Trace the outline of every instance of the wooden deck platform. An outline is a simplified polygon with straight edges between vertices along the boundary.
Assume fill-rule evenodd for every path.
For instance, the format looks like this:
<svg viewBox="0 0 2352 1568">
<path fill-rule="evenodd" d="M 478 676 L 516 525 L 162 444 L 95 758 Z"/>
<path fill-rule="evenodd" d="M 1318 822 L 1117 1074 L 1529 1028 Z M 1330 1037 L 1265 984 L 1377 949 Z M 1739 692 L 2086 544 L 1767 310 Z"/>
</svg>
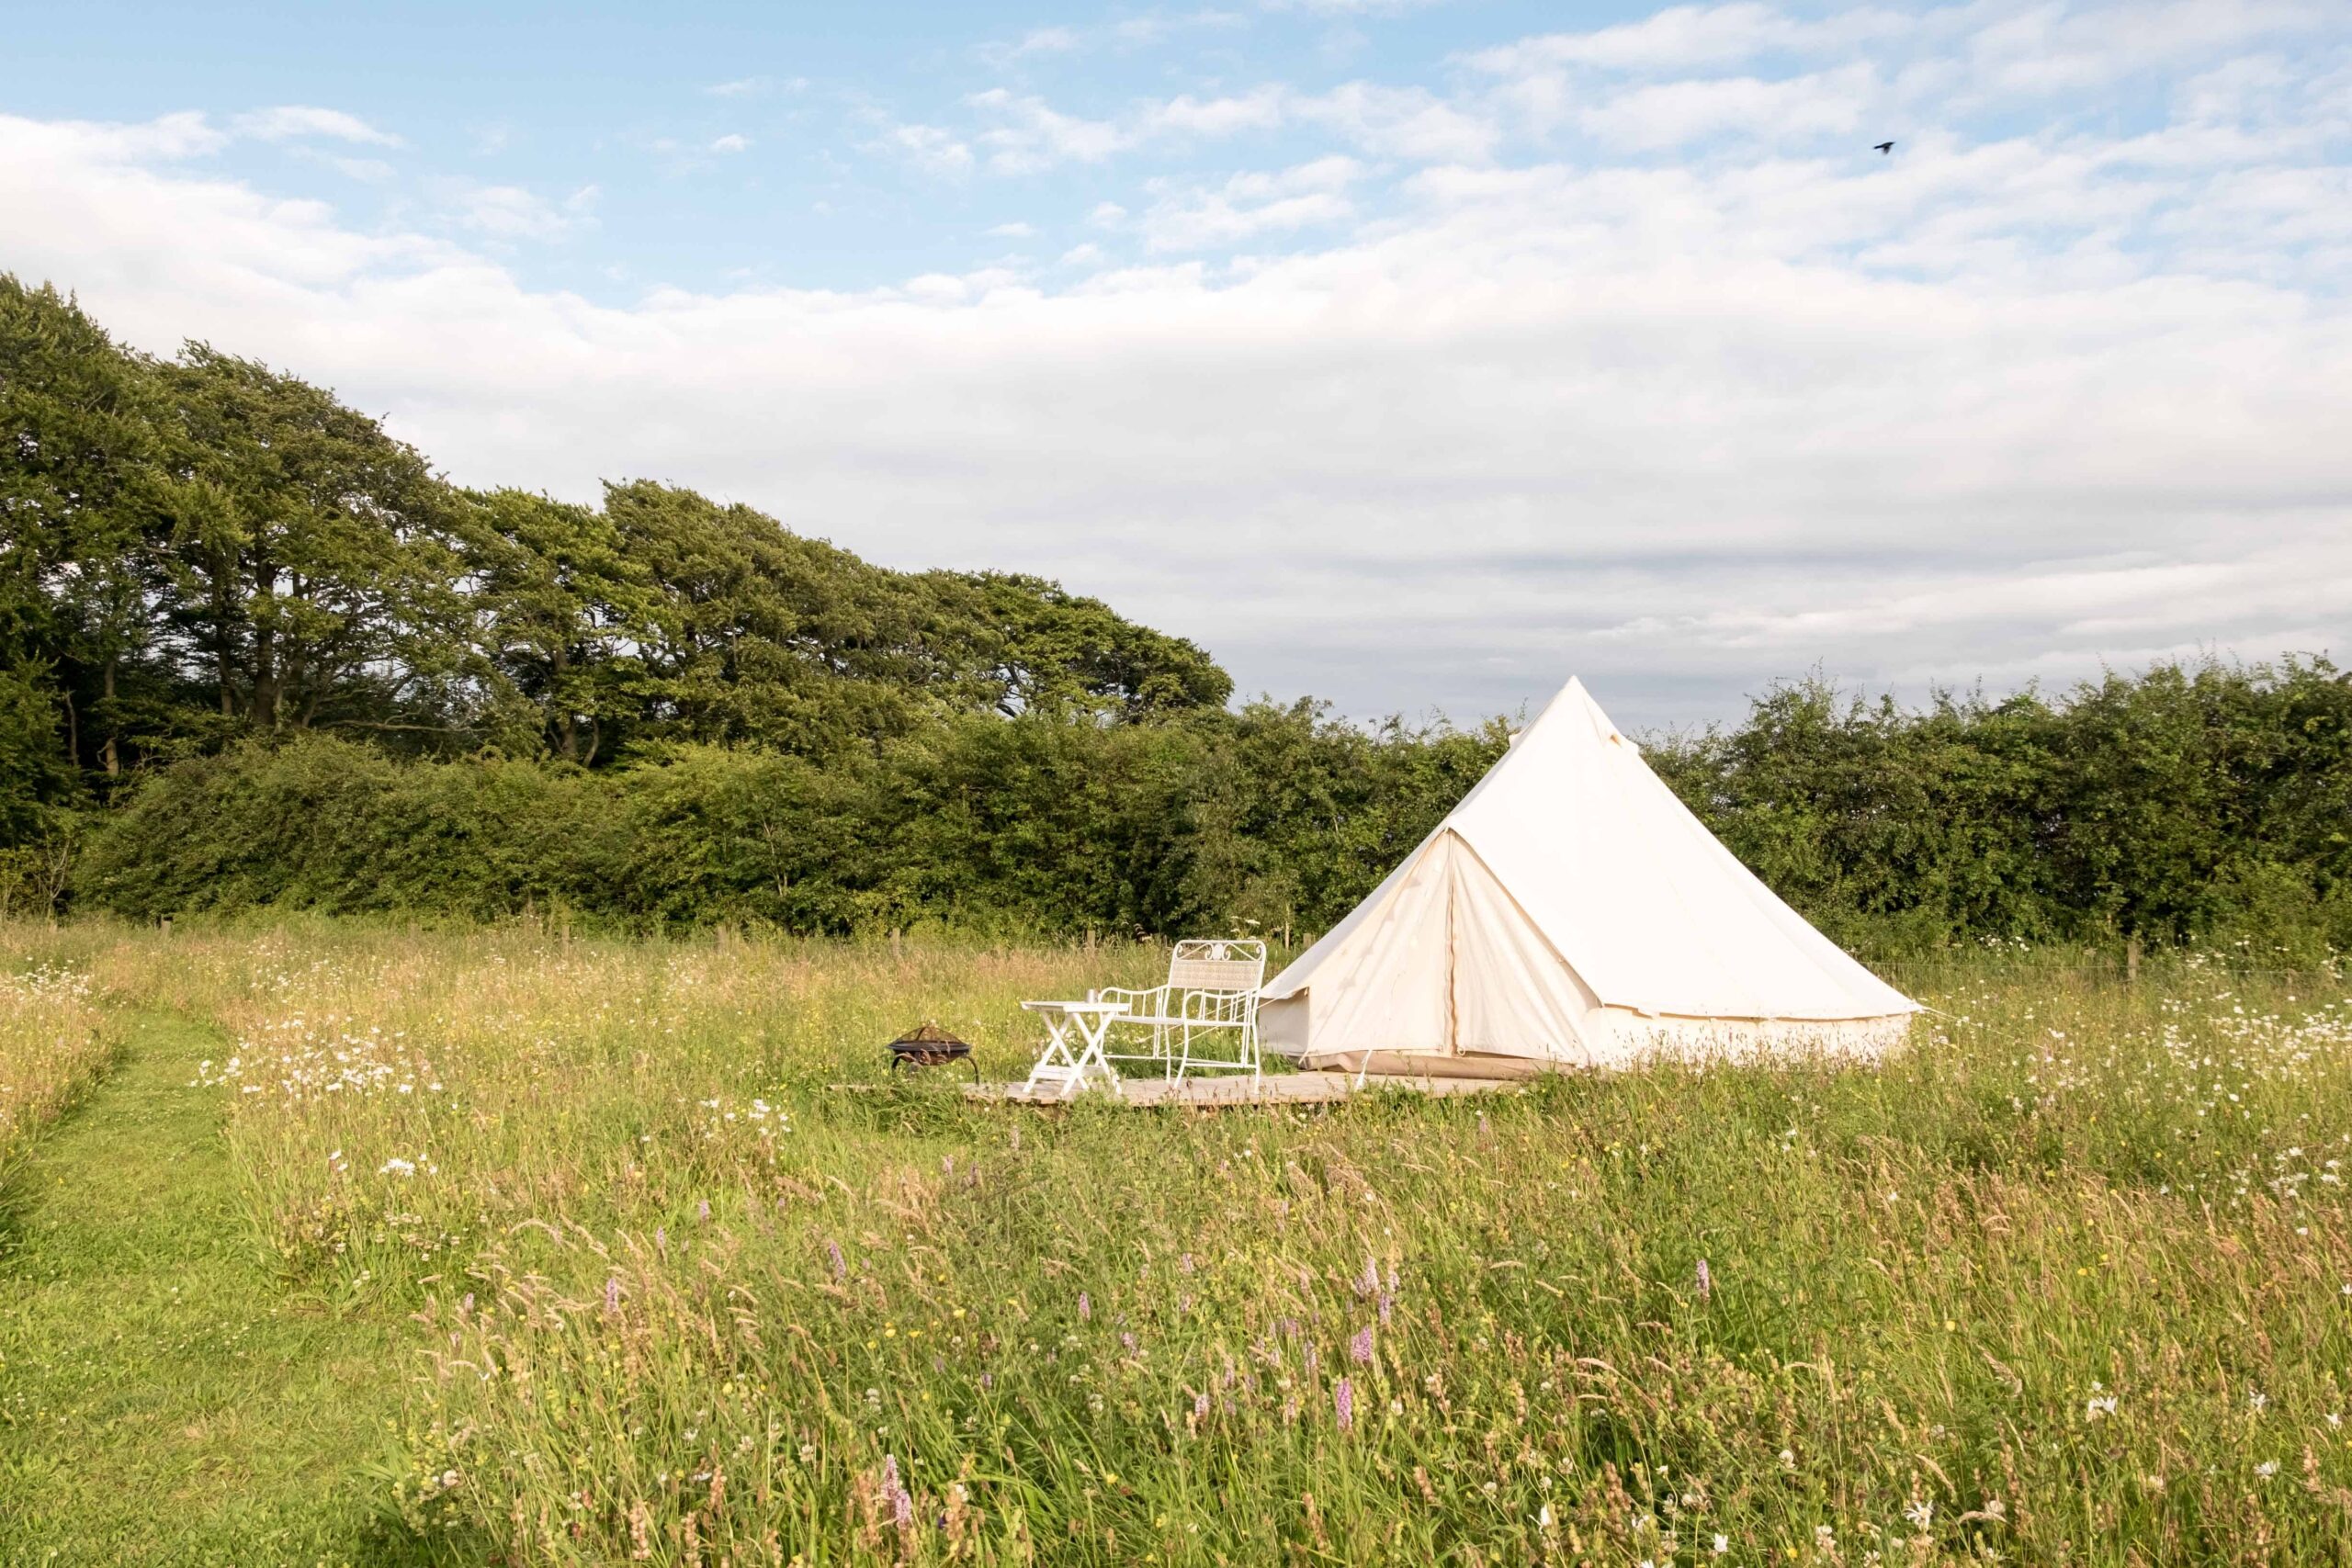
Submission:
<svg viewBox="0 0 2352 1568">
<path fill-rule="evenodd" d="M 1095 1083 L 1067 1101 L 1060 1097 L 1059 1086 L 1049 1086 L 1030 1096 L 1020 1082 L 973 1085 L 964 1088 L 967 1098 L 1002 1104 L 1048 1106 L 1072 1103 L 1076 1098 L 1129 1108 L 1182 1107 L 1202 1109 L 1332 1103 L 1361 1093 L 1399 1090 L 1438 1097 L 1494 1093 L 1522 1089 L 1523 1082 L 1510 1079 L 1447 1077 L 1377 1074 L 1367 1076 L 1362 1092 L 1356 1089 L 1354 1074 L 1336 1071 L 1308 1071 L 1252 1077 L 1241 1075 L 1189 1077 L 1180 1082 L 1159 1077 L 1124 1078 L 1115 1096 Z"/>
</svg>

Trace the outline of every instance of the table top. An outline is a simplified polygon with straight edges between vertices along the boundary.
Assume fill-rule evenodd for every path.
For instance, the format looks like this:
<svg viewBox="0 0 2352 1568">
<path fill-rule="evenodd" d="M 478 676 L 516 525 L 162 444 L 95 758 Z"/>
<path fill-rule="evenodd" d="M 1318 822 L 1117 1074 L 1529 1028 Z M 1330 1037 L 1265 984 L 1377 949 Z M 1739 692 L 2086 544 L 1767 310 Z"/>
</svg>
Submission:
<svg viewBox="0 0 2352 1568">
<path fill-rule="evenodd" d="M 1024 1000 L 1019 1004 L 1023 1010 L 1041 1012 L 1053 1011 L 1069 1014 L 1109 1014 L 1125 1012 L 1127 1009 L 1127 1003 L 1088 1000 Z"/>
</svg>

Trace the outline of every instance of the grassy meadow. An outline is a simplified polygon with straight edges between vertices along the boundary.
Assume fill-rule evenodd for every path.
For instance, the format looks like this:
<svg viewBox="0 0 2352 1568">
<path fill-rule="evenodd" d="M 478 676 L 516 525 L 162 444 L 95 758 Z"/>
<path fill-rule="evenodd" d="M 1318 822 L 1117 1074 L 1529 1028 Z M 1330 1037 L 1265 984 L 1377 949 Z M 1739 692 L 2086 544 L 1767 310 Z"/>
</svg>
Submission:
<svg viewBox="0 0 2352 1568">
<path fill-rule="evenodd" d="M 87 975 L 45 964 L 29 968 L 0 969 L 0 1177 L 37 1134 L 94 1084 L 110 1058 L 116 1043 L 110 1018 L 93 998 Z"/>
<path fill-rule="evenodd" d="M 1018 1077 L 1033 1033 L 1017 1003 L 1152 974 L 1154 951 L 748 942 L 588 942 L 530 928 L 424 933 L 322 924 L 162 934 L 96 923 L 0 928 L 0 1562 L 591 1563 L 896 1562 L 2299 1563 L 2352 1559 L 2352 1255 L 2342 1173 L 2352 1154 L 2352 995 L 2340 973 L 2252 973 L 2215 959 L 2151 958 L 2135 981 L 2080 953 L 1985 949 L 1894 973 L 1937 1009 L 1894 1060 L 1559 1077 L 1518 1095 L 1432 1102 L 1381 1095 L 1325 1111 L 1046 1112 L 967 1106 L 946 1072 L 855 1095 L 828 1086 L 883 1079 L 880 1043 L 926 1017 L 978 1042 L 987 1076 Z"/>
</svg>

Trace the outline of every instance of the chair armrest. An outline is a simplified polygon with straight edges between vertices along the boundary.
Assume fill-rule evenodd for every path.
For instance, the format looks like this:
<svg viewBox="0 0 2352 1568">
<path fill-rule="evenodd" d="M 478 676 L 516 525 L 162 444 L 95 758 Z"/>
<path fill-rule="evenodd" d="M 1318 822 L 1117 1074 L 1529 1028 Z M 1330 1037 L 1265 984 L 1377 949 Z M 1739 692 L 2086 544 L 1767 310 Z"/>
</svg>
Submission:
<svg viewBox="0 0 2352 1568">
<path fill-rule="evenodd" d="M 1245 1021 L 1249 1003 L 1257 993 L 1253 990 L 1193 990 L 1186 993 L 1182 1004 L 1182 1015 L 1189 1021 L 1200 1023 L 1238 1025 Z"/>
</svg>

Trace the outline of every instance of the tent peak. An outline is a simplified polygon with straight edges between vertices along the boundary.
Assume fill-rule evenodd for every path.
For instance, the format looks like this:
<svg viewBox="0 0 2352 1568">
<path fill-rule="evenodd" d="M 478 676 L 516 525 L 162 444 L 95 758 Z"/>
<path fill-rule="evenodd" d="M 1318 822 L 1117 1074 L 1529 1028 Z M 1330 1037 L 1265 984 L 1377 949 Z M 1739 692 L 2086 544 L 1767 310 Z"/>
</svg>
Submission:
<svg viewBox="0 0 2352 1568">
<path fill-rule="evenodd" d="M 1571 715 L 1580 717 L 1599 740 L 1638 751 L 1600 707 L 1578 675 L 1572 675 L 1521 733 L 1530 734 L 1556 723 L 1566 725 Z"/>
</svg>

